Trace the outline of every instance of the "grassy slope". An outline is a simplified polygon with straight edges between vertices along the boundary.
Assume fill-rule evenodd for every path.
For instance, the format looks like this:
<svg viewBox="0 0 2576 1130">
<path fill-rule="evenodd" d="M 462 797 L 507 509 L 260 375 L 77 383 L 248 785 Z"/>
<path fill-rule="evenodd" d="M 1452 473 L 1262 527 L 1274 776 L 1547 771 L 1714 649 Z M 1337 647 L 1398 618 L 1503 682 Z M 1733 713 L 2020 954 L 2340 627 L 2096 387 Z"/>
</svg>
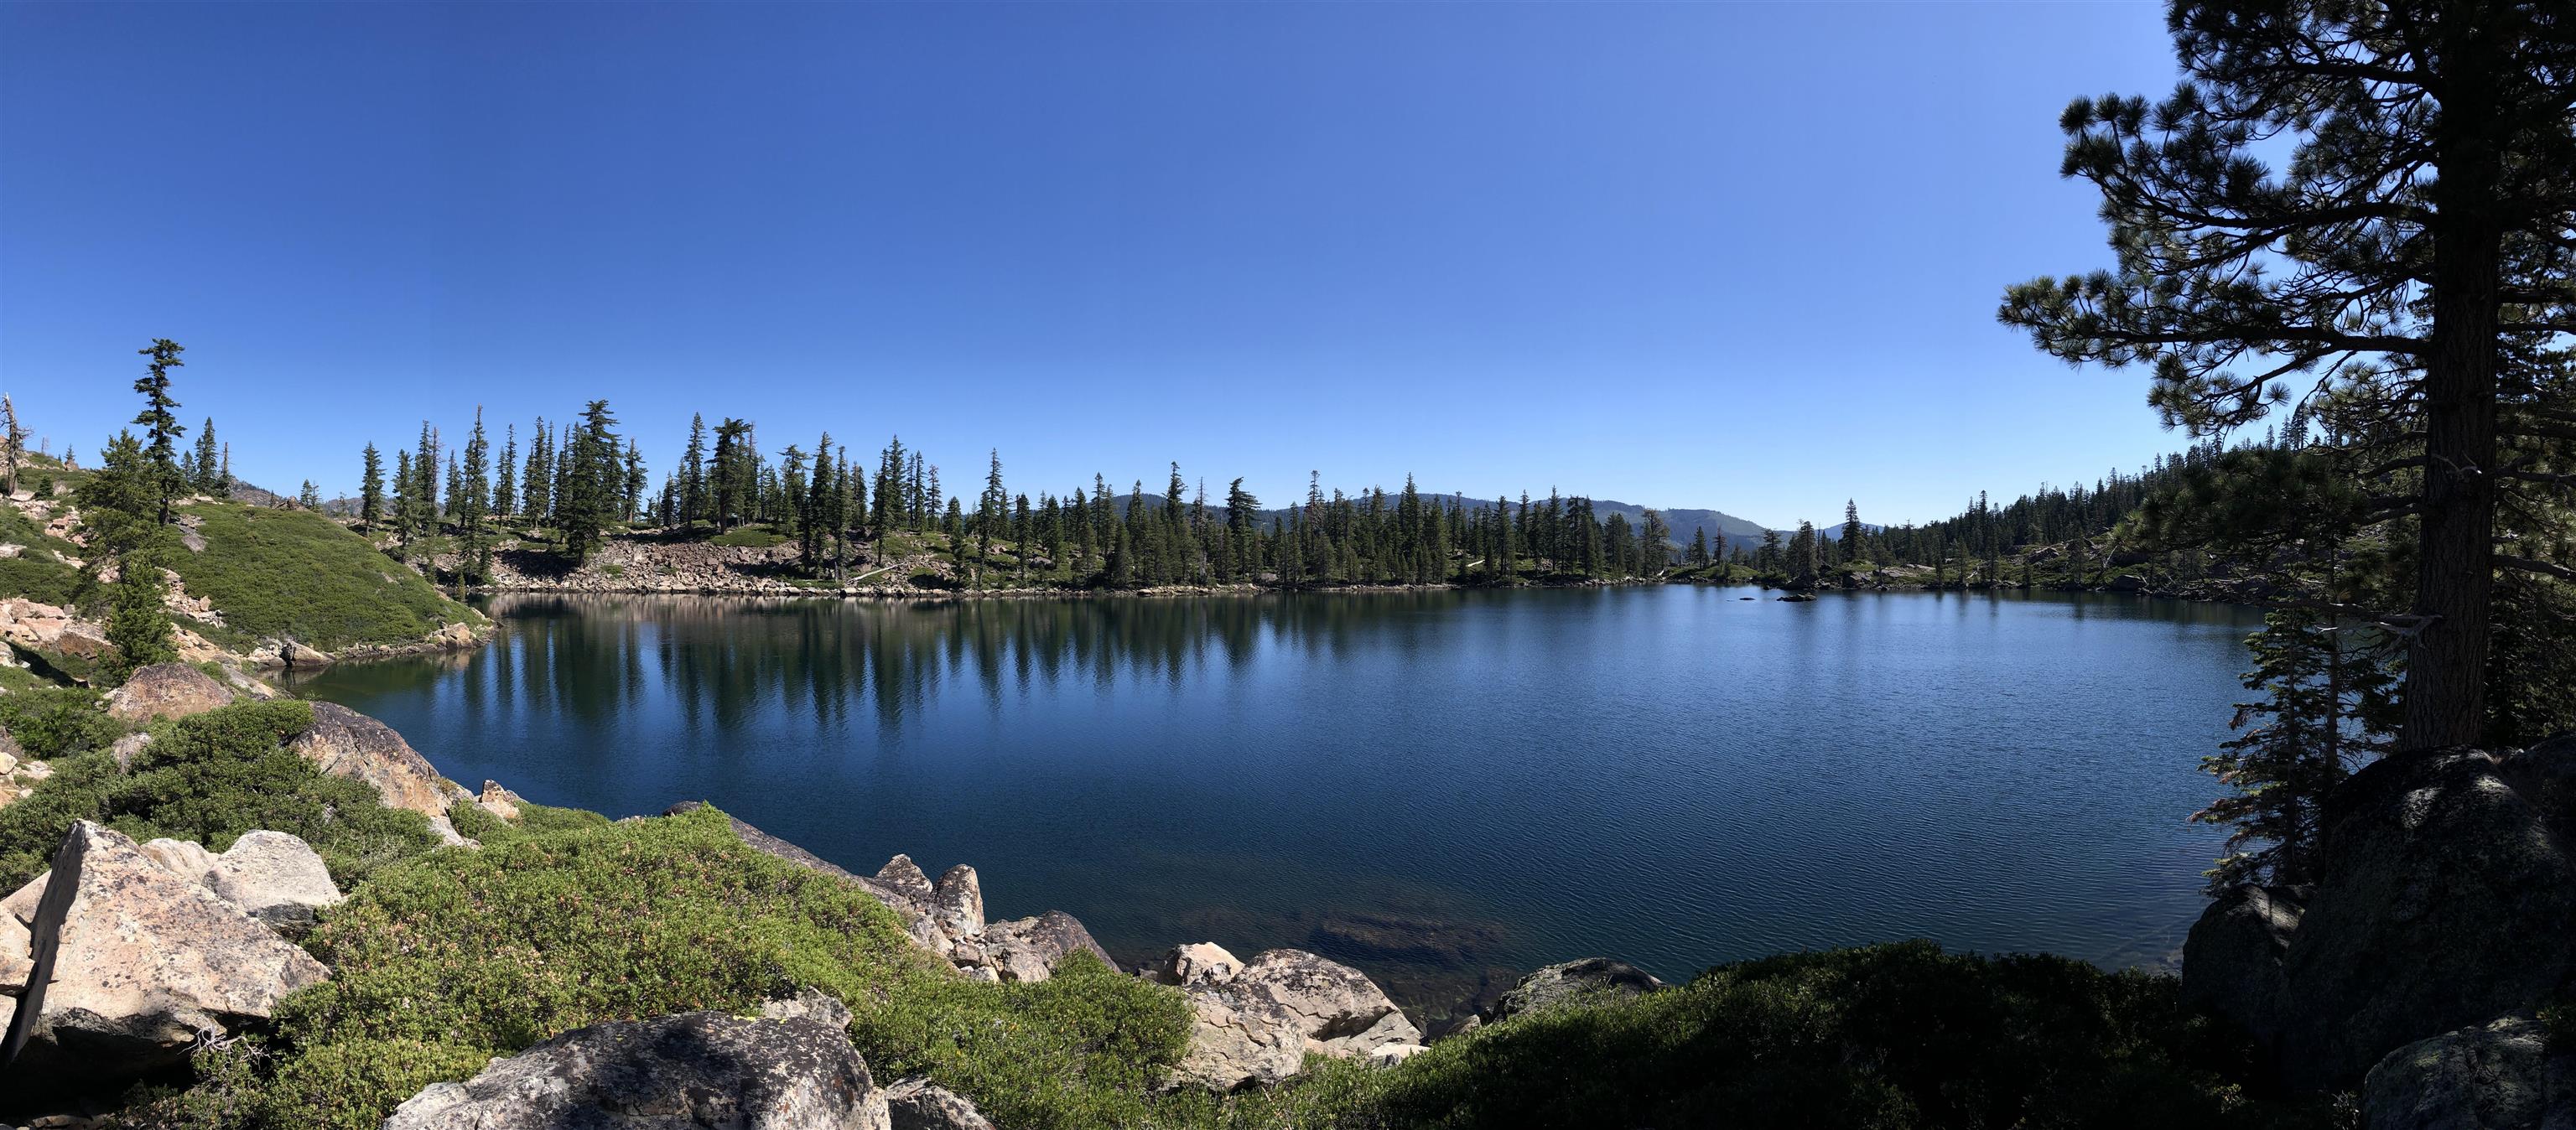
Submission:
<svg viewBox="0 0 2576 1130">
<path fill-rule="evenodd" d="M 258 508 L 236 503 L 197 503 L 183 509 L 204 519 L 198 531 L 208 543 L 204 552 L 176 554 L 176 566 L 190 595 L 209 597 L 225 616 L 229 644 L 282 635 L 324 651 L 364 644 L 399 644 L 417 641 L 449 622 L 481 620 L 473 611 L 440 595 L 426 580 L 376 551 L 365 539 L 326 517 L 307 511 Z"/>
<path fill-rule="evenodd" d="M 81 594 L 80 571 L 60 560 L 65 556 L 79 557 L 79 548 L 69 542 L 46 536 L 43 530 L 13 506 L 0 506 L 0 543 L 14 543 L 25 547 L 17 558 L 0 560 L 0 597 L 24 597 L 55 605 L 69 605 Z"/>
</svg>

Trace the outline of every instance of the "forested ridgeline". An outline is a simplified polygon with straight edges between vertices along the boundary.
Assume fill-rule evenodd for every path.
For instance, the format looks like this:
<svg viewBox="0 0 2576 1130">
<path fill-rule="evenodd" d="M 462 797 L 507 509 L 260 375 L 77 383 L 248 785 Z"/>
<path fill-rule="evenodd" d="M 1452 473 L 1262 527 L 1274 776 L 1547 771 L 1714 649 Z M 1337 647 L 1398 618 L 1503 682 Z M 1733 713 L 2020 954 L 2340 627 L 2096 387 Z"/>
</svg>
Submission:
<svg viewBox="0 0 2576 1130">
<path fill-rule="evenodd" d="M 898 439 L 859 459 L 825 432 L 810 451 L 794 443 L 770 454 L 748 420 L 694 421 L 677 463 L 654 485 L 641 446 L 599 401 L 571 424 L 532 423 L 524 448 L 513 424 L 496 452 L 479 417 L 459 448 L 428 423 L 388 469 L 374 444 L 363 453 L 361 492 L 325 505 L 375 534 L 396 557 L 470 586 L 539 587 L 580 569 L 612 541 L 724 547 L 779 587 L 1123 590 L 1170 586 L 1506 585 L 1636 580 L 1757 581 L 1787 587 L 2091 588 L 2120 585 L 2127 571 L 2149 575 L 2124 587 L 2174 589 L 2185 595 L 2247 596 L 2243 589 L 2181 590 L 2183 583 L 2244 573 L 2201 549 L 2162 546 L 2123 528 L 2149 499 L 2218 464 L 2228 448 L 2217 437 L 2132 472 L 2113 471 L 2088 486 L 2046 487 L 1999 506 L 1980 495 L 1957 517 L 1918 526 L 1871 527 L 1850 504 L 1839 527 L 1772 530 L 1719 511 L 1638 507 L 1555 491 L 1476 497 L 1401 489 L 1327 490 L 1317 472 L 1301 502 L 1270 509 L 1235 478 L 1218 496 L 1171 464 L 1158 493 L 1136 479 L 1121 489 L 1102 475 L 1062 491 L 1014 489 L 996 452 L 989 452 L 981 488 L 971 499 L 944 485 L 940 466 Z M 644 552 L 624 555 L 587 577 L 591 587 L 691 588 L 687 560 Z"/>
</svg>

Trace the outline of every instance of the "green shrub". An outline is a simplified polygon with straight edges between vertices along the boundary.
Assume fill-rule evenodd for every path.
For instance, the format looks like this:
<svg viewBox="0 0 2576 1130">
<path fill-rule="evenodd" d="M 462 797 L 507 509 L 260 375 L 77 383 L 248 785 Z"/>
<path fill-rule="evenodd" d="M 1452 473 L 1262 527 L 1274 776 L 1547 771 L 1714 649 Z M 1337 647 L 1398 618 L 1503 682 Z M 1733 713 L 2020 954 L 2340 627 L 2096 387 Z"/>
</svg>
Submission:
<svg viewBox="0 0 2576 1130">
<path fill-rule="evenodd" d="M 294 834 L 314 847 L 344 888 L 385 864 L 435 849 L 439 841 L 421 814 L 384 807 L 372 785 L 325 775 L 282 743 L 311 723 L 311 706 L 297 701 L 240 703 L 151 727 L 153 739 L 124 771 L 95 746 L 115 733 L 84 729 L 72 741 L 89 751 L 54 759 L 55 773 L 20 801 L 0 810 L 0 883 L 12 889 L 43 868 L 73 820 L 96 820 L 139 840 L 165 837 L 197 841 L 219 853 L 243 832 L 264 828 Z"/>
<path fill-rule="evenodd" d="M 207 542 L 204 551 L 170 555 L 189 593 L 211 599 L 232 631 L 243 638 L 289 637 L 324 651 L 365 643 L 393 644 L 417 641 L 449 622 L 478 620 L 474 612 L 440 595 L 424 578 L 374 549 L 368 540 L 318 513 L 230 504 L 196 504 L 186 510 L 203 520 L 197 531 Z"/>
<path fill-rule="evenodd" d="M 504 821 L 472 801 L 458 801 L 450 807 L 448 816 L 459 834 L 488 846 L 512 842 L 532 836 L 606 826 L 611 823 L 605 816 L 586 810 L 520 803 L 518 821 Z"/>
<path fill-rule="evenodd" d="M 104 750 L 127 731 L 124 725 L 104 712 L 100 693 L 81 687 L 49 686 L 0 696 L 0 728 L 5 728 L 30 757 L 50 760 L 93 749 Z"/>
<path fill-rule="evenodd" d="M 53 605 L 64 606 L 76 604 L 88 586 L 80 571 L 62 561 L 61 554 L 78 555 L 78 547 L 64 540 L 52 538 L 15 506 L 0 505 L 0 543 L 12 543 L 24 547 L 17 558 L 0 559 L 0 597 L 22 597 Z"/>
<path fill-rule="evenodd" d="M 852 885 L 745 848 L 721 813 L 704 808 L 682 816 L 497 837 L 478 852 L 444 851 L 380 872 L 347 903 L 328 911 L 306 945 L 335 970 L 333 979 L 288 998 L 277 1019 L 285 1050 L 275 1070 L 265 1120 L 274 1126 L 371 1126 L 429 1079 L 469 1076 L 490 1055 L 507 1054 L 576 1026 L 700 1009 L 746 1012 L 804 986 L 823 989 L 852 1005 L 854 1041 L 881 1077 L 924 1070 L 982 1103 L 1007 1125 L 1032 1128 L 1135 1125 L 1149 1108 L 1148 1082 L 1178 1057 L 1188 1033 L 1187 1006 L 1176 993 L 1077 959 L 1049 983 L 1005 986 L 972 983 L 937 965 L 911 943 L 893 913 Z M 421 1063 L 444 1064 L 439 1075 L 412 1070 Z"/>
<path fill-rule="evenodd" d="M 1338 1066 L 1275 1099 L 1299 1125 L 1443 1127 L 1645 1125 L 1931 1127 L 2293 1127 L 2325 1125 L 2320 1106 L 2248 1103 L 2234 1081 L 2252 1074 L 2247 1046 L 2181 1007 L 2175 980 L 2136 972 L 2111 973 L 2045 955 L 1990 958 L 1944 953 L 1930 943 L 1912 942 L 1770 958 L 1714 970 L 1682 988 L 1636 998 L 1570 1006 L 1512 1020 L 1436 1046 L 1393 1070 L 1366 1074 Z"/>
</svg>

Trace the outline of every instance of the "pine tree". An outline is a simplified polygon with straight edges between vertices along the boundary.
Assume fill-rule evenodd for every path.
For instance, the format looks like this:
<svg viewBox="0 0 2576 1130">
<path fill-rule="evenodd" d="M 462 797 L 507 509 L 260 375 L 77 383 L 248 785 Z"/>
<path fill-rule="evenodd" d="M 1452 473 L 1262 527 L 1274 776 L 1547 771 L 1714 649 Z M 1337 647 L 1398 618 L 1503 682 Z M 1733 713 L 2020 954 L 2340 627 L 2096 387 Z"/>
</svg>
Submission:
<svg viewBox="0 0 2576 1130">
<path fill-rule="evenodd" d="M 106 636 L 116 651 L 106 662 L 105 675 L 119 682 L 139 667 L 176 659 L 175 637 L 164 600 L 168 532 L 156 515 L 167 480 L 149 452 L 129 431 L 122 431 L 103 450 L 100 468 L 75 492 L 92 554 L 91 570 L 100 572 L 112 564 L 118 573 L 110 588 Z"/>
<path fill-rule="evenodd" d="M 397 550 L 396 557 L 407 565 L 410 560 L 409 548 L 414 534 L 414 525 L 411 519 L 414 506 L 412 496 L 416 483 L 416 475 L 412 472 L 410 451 L 397 448 L 397 461 L 390 518 L 395 534 Z"/>
<path fill-rule="evenodd" d="M 678 473 L 683 524 L 709 518 L 711 505 L 704 463 L 706 456 L 706 430 L 702 414 L 693 414 L 689 438 Z"/>
<path fill-rule="evenodd" d="M 206 417 L 201 425 L 195 447 L 194 456 L 187 468 L 190 489 L 197 493 L 219 498 L 227 493 L 221 480 L 221 455 L 211 417 Z"/>
<path fill-rule="evenodd" d="M 459 530 L 457 584 L 458 599 L 463 599 L 469 581 L 483 581 L 490 575 L 493 552 L 493 539 L 485 521 L 490 505 L 489 465 L 490 453 L 481 408 L 478 404 L 473 426 L 464 450 L 458 489 L 452 493 Z"/>
<path fill-rule="evenodd" d="M 638 521 L 649 479 L 638 441 L 629 436 L 624 459 L 623 488 L 621 494 L 620 520 L 629 523 Z"/>
<path fill-rule="evenodd" d="M 518 455 L 514 424 L 506 424 L 505 429 L 505 445 L 496 464 L 496 480 L 493 496 L 493 510 L 495 517 L 505 519 L 516 515 L 518 503 L 516 477 Z"/>
<path fill-rule="evenodd" d="M 384 496 L 384 471 L 379 450 L 371 441 L 363 448 L 359 522 L 372 529 L 383 518 Z"/>
<path fill-rule="evenodd" d="M 2363 473 L 2386 502 L 2372 513 L 2396 537 L 2411 537 L 2412 594 L 2397 625 L 2407 638 L 2402 749 L 2477 744 L 2485 734 L 2496 571 L 2576 578 L 2567 565 L 2525 556 L 2511 523 L 2535 506 L 2564 506 L 2564 473 L 2539 469 L 2541 446 L 2576 439 L 2576 415 L 2546 389 L 2547 362 L 2576 321 L 2576 298 L 2564 285 L 2576 263 L 2567 217 L 2576 210 L 2576 135 L 2567 122 L 2572 48 L 2561 6 L 2507 0 L 2464 0 L 2436 5 L 2177 0 L 2167 18 L 2187 80 L 2162 103 L 2118 96 L 2076 99 L 2059 120 L 2069 139 L 2063 170 L 2100 190 L 2116 269 L 2012 287 L 1998 315 L 2067 361 L 2154 365 L 2152 400 L 2166 421 L 2210 437 L 2256 423 L 2301 386 L 2367 402 L 2388 426 Z"/>
<path fill-rule="evenodd" d="M 557 468 L 563 493 L 556 503 L 557 523 L 563 531 L 566 554 L 576 562 L 585 561 L 600 545 L 619 504 L 625 477 L 619 458 L 619 438 L 612 430 L 617 422 L 605 400 L 593 400 L 583 410 L 579 430 L 568 430 L 571 438 Z"/>
<path fill-rule="evenodd" d="M 168 524 L 172 501 L 186 488 L 187 476 L 183 473 L 175 446 L 176 439 L 186 432 L 172 410 L 180 406 L 170 395 L 170 369 L 185 367 L 179 356 L 185 348 L 168 339 L 156 339 L 138 353 L 149 358 L 146 376 L 135 381 L 134 390 L 146 397 L 145 409 L 131 422 L 145 426 L 148 443 L 145 452 L 158 496 L 156 522 Z"/>
<path fill-rule="evenodd" d="M 2311 882 L 2324 796 L 2350 772 L 2350 763 L 2374 750 L 2360 719 L 2373 700 L 2384 701 L 2390 677 L 2385 666 L 2344 641 L 2345 632 L 2325 613 L 2312 608 L 2283 608 L 2267 613 L 2264 629 L 2249 640 L 2256 662 L 2243 684 L 2263 697 L 2240 705 L 2231 726 L 2243 732 L 2203 761 L 2203 768 L 2237 791 L 2192 815 L 2194 821 L 2228 825 L 2227 855 L 2208 873 L 2212 892 L 2242 882 L 2289 884 Z"/>
<path fill-rule="evenodd" d="M 319 512 L 323 505 L 318 486 L 308 479 L 302 481 L 297 500 L 300 507 L 307 510 Z"/>
<path fill-rule="evenodd" d="M 529 523 L 536 525 L 551 525 L 553 471 L 551 450 L 552 442 L 546 421 L 541 417 L 535 422 L 523 472 L 521 485 L 522 505 Z"/>
</svg>

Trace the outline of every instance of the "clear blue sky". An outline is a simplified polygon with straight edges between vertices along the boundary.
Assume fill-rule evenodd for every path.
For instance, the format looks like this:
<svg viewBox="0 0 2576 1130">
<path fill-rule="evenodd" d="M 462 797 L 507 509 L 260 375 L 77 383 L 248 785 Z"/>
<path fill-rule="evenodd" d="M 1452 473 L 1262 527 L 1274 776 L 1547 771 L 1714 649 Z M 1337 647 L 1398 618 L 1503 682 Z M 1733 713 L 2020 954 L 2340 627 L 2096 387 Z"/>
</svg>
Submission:
<svg viewBox="0 0 2576 1130">
<path fill-rule="evenodd" d="M 1301 493 L 1310 467 L 1333 485 L 1582 493 L 1649 505 L 1717 507 L 1774 525 L 1836 518 L 1847 496 L 1874 522 L 1943 517 L 1974 493 L 2090 479 L 2180 445 L 2143 406 L 2144 372 L 2070 371 L 1991 319 L 2006 283 L 2108 263 L 2090 190 L 2059 179 L 2058 112 L 2072 95 L 2169 90 L 2175 76 L 2158 4 L 1215 5 L 0 5 L 0 382 L 40 433 L 88 454 L 134 410 L 135 349 L 161 335 L 188 346 L 178 392 L 190 423 L 211 412 L 246 479 L 353 490 L 360 444 L 407 445 L 426 416 L 457 437 L 476 403 L 496 422 L 562 417 L 604 395 L 641 440 L 658 483 L 694 411 L 751 418 L 771 451 L 824 429 L 866 453 L 898 431 L 971 492 L 996 445 L 1016 491 L 1163 477 L 1168 459 L 1217 488 L 1237 474 L 1273 505 Z"/>
</svg>

